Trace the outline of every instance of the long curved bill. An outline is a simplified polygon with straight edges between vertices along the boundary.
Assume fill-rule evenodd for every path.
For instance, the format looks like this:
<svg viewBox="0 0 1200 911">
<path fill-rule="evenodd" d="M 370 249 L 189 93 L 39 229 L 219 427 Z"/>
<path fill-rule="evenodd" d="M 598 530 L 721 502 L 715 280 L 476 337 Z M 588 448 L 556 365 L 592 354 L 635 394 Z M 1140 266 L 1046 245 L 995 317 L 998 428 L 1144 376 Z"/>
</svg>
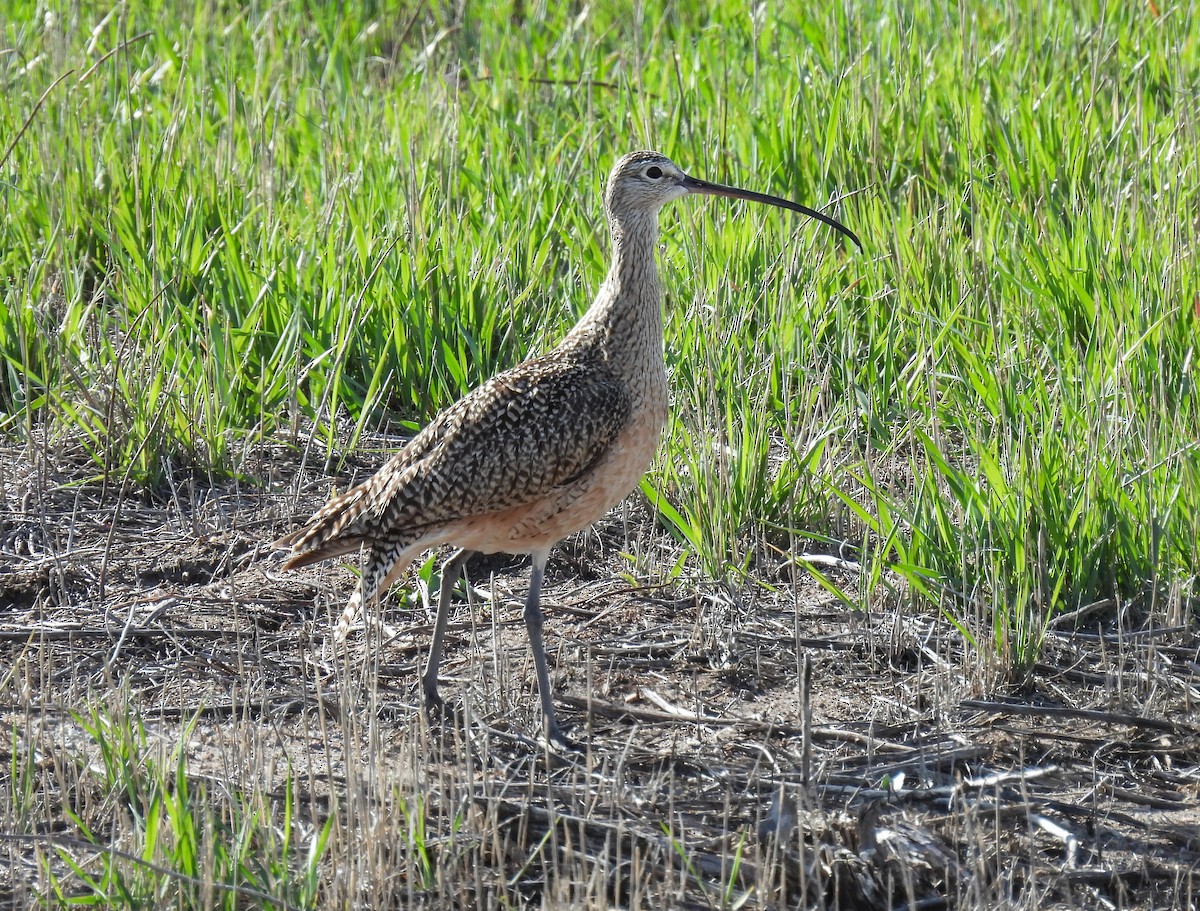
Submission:
<svg viewBox="0 0 1200 911">
<path fill-rule="evenodd" d="M 844 225 L 831 217 L 813 209 L 791 201 L 769 195 L 705 181 L 685 175 L 680 185 L 689 193 L 718 196 L 761 203 L 792 210 L 822 222 L 847 236 L 851 240 L 862 250 L 862 245 L 857 235 Z"/>
</svg>

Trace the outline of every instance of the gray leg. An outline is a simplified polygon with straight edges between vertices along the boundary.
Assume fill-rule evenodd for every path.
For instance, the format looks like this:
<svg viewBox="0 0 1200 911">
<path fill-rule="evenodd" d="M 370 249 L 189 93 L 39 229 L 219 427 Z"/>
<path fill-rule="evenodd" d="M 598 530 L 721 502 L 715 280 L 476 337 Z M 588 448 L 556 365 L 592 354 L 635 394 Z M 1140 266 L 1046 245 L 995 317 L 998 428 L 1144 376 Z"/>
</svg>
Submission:
<svg viewBox="0 0 1200 911">
<path fill-rule="evenodd" d="M 545 550 L 533 553 L 533 566 L 530 585 L 524 610 L 524 617 L 531 645 L 544 721 L 546 736 L 551 743 L 568 748 L 576 748 L 575 744 L 564 736 L 556 720 L 542 634 L 544 618 L 539 606 L 541 585 L 548 554 Z"/>
<path fill-rule="evenodd" d="M 451 594 L 461 575 L 464 566 L 473 552 L 461 548 L 443 564 L 438 600 L 438 606 L 429 659 L 422 680 L 427 709 L 433 709 L 442 706 L 442 700 L 438 693 L 437 681 L 446 630 L 448 623 L 451 605 Z"/>
</svg>

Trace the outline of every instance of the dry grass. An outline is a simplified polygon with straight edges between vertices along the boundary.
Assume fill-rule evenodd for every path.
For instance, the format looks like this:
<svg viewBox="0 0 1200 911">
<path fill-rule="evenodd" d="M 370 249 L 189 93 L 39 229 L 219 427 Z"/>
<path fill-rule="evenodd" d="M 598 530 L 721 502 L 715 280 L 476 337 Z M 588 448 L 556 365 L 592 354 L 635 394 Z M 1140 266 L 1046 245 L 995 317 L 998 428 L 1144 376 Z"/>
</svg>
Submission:
<svg viewBox="0 0 1200 911">
<path fill-rule="evenodd" d="M 264 486 L 177 477 L 154 498 L 137 498 L 88 480 L 82 465 L 61 454 L 5 452 L 0 700 L 5 723 L 0 906 L 93 901 L 143 907 L 678 907 L 1057 907 L 1192 908 L 1200 898 L 1200 640 L 1194 630 L 1059 625 L 1027 680 L 1005 685 L 947 624 L 896 607 L 868 615 L 851 613 L 789 564 L 759 559 L 760 580 L 737 592 L 683 581 L 657 586 L 677 554 L 635 503 L 555 555 L 545 595 L 560 708 L 589 748 L 578 757 L 552 756 L 533 738 L 539 723 L 519 604 L 528 568 L 520 561 L 477 561 L 453 624 L 443 681 L 453 712 L 430 728 L 417 709 L 417 669 L 428 645 L 429 619 L 418 598 L 396 590 L 386 619 L 401 632 L 383 643 L 357 633 L 346 652 L 331 652 L 328 624 L 349 590 L 351 574 L 334 566 L 281 577 L 261 545 L 322 499 L 333 481 L 298 467 L 287 453 L 263 451 L 253 465 Z M 146 819 L 186 793 L 150 839 Z M 197 857 L 181 864 L 190 818 Z"/>
</svg>

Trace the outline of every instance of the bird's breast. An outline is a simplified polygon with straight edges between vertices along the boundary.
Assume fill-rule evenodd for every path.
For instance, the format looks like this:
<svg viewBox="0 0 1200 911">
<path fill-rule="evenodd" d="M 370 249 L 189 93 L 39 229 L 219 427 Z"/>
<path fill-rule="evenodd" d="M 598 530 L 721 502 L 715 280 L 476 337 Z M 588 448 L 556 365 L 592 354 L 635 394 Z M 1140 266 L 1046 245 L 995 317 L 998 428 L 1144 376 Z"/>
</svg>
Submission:
<svg viewBox="0 0 1200 911">
<path fill-rule="evenodd" d="M 611 446 L 591 468 L 575 481 L 533 502 L 498 513 L 459 520 L 444 539 L 458 546 L 485 552 L 524 553 L 547 547 L 595 523 L 634 489 L 652 462 L 667 418 L 666 392 L 661 397 L 653 396 L 638 402 Z"/>
</svg>

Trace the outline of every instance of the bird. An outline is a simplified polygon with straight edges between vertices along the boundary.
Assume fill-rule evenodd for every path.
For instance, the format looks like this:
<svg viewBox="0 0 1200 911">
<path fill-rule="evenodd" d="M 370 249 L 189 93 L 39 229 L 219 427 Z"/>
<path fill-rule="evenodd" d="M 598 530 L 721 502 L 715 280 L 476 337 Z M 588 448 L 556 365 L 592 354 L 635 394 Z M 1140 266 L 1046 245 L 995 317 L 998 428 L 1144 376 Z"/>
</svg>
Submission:
<svg viewBox="0 0 1200 911">
<path fill-rule="evenodd" d="M 611 265 L 590 307 L 554 349 L 497 374 L 440 412 L 370 478 L 330 500 L 303 526 L 280 538 L 273 546 L 290 552 L 281 567 L 291 569 L 365 550 L 360 578 L 335 628 L 334 641 L 343 641 L 363 608 L 375 603 L 423 551 L 447 544 L 457 548 L 443 565 L 436 618 L 422 684 L 427 711 L 442 707 L 437 679 L 454 589 L 469 558 L 477 552 L 530 555 L 533 567 L 522 614 L 530 642 L 546 740 L 557 747 L 575 748 L 556 718 L 544 644 L 540 592 L 550 551 L 559 541 L 591 526 L 632 491 L 651 464 L 668 417 L 668 378 L 664 354 L 662 288 L 655 260 L 661 207 L 686 195 L 710 195 L 761 203 L 798 212 L 834 228 L 863 249 L 858 236 L 835 218 L 786 199 L 694 178 L 658 151 L 634 151 L 618 159 L 609 175 L 603 201 L 611 237 Z"/>
</svg>

